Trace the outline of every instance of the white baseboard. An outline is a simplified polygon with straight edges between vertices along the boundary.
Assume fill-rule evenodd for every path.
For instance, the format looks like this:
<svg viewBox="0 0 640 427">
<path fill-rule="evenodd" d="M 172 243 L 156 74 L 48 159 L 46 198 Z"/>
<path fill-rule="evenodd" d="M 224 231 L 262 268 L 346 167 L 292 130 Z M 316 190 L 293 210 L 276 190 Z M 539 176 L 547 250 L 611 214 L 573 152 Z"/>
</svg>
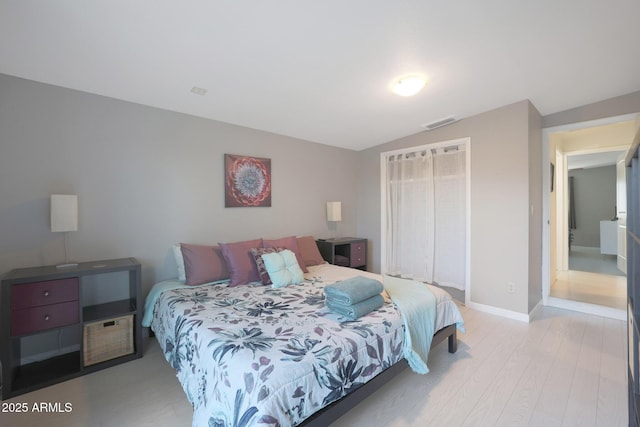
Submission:
<svg viewBox="0 0 640 427">
<path fill-rule="evenodd" d="M 627 321 L 627 312 L 623 310 L 591 304 L 552 297 L 548 297 L 545 303 L 541 301 L 527 314 L 520 313 L 492 306 L 472 302 L 468 302 L 466 306 L 472 309 L 503 317 L 528 323 L 532 321 L 544 305 L 590 314 L 613 319 Z"/>
<path fill-rule="evenodd" d="M 512 311 L 496 307 L 477 303 L 473 302 L 469 302 L 465 305 L 472 309 L 487 313 L 496 315 L 507 318 L 524 322 L 529 323 L 531 318 L 530 314 L 525 314 Z"/>
<path fill-rule="evenodd" d="M 536 305 L 529 313 L 528 318 L 529 316 L 529 321 L 533 320 L 537 315 L 544 305 L 542 300 L 541 299 Z"/>
<path fill-rule="evenodd" d="M 627 311 L 598 305 L 575 301 L 558 298 L 549 296 L 546 305 L 559 308 L 591 314 L 612 319 L 627 321 Z"/>
</svg>

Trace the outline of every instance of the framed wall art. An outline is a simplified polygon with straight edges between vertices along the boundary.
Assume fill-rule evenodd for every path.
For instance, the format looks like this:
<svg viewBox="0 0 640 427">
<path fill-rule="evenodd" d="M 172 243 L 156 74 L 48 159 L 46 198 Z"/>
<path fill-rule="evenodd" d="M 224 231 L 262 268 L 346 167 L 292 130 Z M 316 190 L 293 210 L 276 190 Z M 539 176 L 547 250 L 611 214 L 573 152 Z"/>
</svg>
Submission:
<svg viewBox="0 0 640 427">
<path fill-rule="evenodd" d="M 225 207 L 271 207 L 271 159 L 229 154 L 224 154 L 225 184 Z"/>
</svg>

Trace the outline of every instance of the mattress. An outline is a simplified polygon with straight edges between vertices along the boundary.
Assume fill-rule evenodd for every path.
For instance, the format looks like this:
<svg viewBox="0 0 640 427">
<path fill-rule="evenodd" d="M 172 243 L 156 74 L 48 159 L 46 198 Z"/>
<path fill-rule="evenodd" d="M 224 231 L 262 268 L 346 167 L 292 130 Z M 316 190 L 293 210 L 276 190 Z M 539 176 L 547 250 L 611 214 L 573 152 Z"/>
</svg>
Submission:
<svg viewBox="0 0 640 427">
<path fill-rule="evenodd" d="M 378 275 L 348 268 L 324 264 L 310 267 L 303 284 L 276 289 L 266 286 L 246 286 L 230 287 L 225 284 L 184 287 L 178 282 L 173 290 L 171 285 L 146 306 L 151 313 L 151 326 L 169 363 L 176 369 L 178 378 L 194 410 L 193 426 L 279 426 L 297 425 L 318 410 L 358 388 L 381 372 L 402 359 L 403 327 L 401 315 L 386 294 L 383 307 L 355 320 L 342 318 L 328 310 L 324 303 L 323 286 L 357 275 L 381 279 Z M 462 318 L 456 305 L 445 291 L 429 286 L 436 298 L 436 330 L 451 324 L 462 324 Z"/>
</svg>

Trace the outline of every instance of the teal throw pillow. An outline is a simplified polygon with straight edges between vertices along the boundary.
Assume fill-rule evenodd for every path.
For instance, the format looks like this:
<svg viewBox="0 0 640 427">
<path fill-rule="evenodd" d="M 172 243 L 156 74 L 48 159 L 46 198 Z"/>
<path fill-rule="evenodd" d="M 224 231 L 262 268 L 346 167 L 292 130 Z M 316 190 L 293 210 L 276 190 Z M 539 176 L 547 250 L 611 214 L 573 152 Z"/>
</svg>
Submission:
<svg viewBox="0 0 640 427">
<path fill-rule="evenodd" d="M 298 263 L 295 255 L 291 250 L 285 249 L 285 250 L 278 252 L 262 254 L 262 258 L 265 267 L 271 280 L 273 288 L 280 288 L 292 284 L 300 284 L 304 279 L 304 274 Z"/>
</svg>

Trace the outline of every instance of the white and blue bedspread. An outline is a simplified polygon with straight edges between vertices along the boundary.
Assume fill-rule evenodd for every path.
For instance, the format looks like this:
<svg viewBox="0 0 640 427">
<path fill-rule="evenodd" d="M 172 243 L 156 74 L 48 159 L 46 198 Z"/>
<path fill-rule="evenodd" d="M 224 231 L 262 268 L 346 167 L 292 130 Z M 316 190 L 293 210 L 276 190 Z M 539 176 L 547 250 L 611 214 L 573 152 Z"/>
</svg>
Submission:
<svg viewBox="0 0 640 427">
<path fill-rule="evenodd" d="M 323 288 L 327 284 L 352 276 L 355 270 L 326 265 L 311 267 L 304 284 L 275 289 L 263 286 L 240 286 L 212 285 L 164 290 L 150 309 L 154 311 L 152 327 L 168 361 L 176 371 L 184 390 L 194 409 L 193 426 L 235 426 L 282 426 L 297 425 L 316 411 L 356 389 L 402 358 L 403 338 L 402 317 L 387 297 L 382 308 L 354 321 L 348 321 L 330 312 L 325 306 Z M 437 290 L 436 330 L 446 325 L 463 322 L 457 307 L 445 292 Z M 357 271 L 357 274 L 379 276 Z"/>
</svg>

